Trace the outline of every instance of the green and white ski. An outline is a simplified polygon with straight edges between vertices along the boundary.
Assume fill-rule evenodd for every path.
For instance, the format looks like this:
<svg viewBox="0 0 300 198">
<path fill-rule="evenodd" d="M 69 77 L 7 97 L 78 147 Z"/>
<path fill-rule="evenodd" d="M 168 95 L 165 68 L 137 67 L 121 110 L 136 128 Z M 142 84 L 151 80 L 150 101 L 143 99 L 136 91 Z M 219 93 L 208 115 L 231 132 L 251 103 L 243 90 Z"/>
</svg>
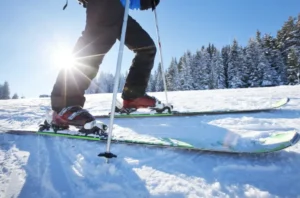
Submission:
<svg viewBox="0 0 300 198">
<path fill-rule="evenodd" d="M 148 112 L 150 113 L 140 112 L 136 111 L 129 114 L 125 114 L 115 113 L 115 118 L 133 118 L 154 117 L 161 117 L 182 116 L 190 116 L 211 115 L 229 114 L 246 113 L 255 113 L 259 112 L 270 111 L 281 107 L 285 105 L 289 102 L 289 98 L 283 98 L 272 104 L 269 107 L 259 108 L 239 109 L 241 110 L 235 109 L 219 110 L 209 111 L 205 111 L 187 112 L 173 111 L 169 113 L 169 112 L 158 113 L 154 111 Z M 98 118 L 109 118 L 111 114 L 105 114 L 101 115 L 96 115 L 93 117 Z"/>
<path fill-rule="evenodd" d="M 287 132 L 282 132 L 274 133 L 266 137 L 254 139 L 240 138 L 240 140 L 234 143 L 226 142 L 222 139 L 217 139 L 209 144 L 203 140 L 203 142 L 199 141 L 193 143 L 186 140 L 175 139 L 166 137 L 162 138 L 152 137 L 147 135 L 123 136 L 112 136 L 112 142 L 117 143 L 133 144 L 136 145 L 149 146 L 166 147 L 182 149 L 200 151 L 218 152 L 225 153 L 245 153 L 252 154 L 267 153 L 281 150 L 289 147 L 295 144 L 299 141 L 300 137 L 299 133 L 295 131 L 289 131 Z M 10 134 L 25 135 L 37 135 L 69 138 L 92 141 L 97 141 L 106 142 L 108 138 L 104 137 L 100 137 L 92 134 L 86 135 L 82 134 L 77 131 L 65 130 L 55 133 L 52 131 L 44 131 L 42 132 L 30 130 L 10 130 L 6 132 Z"/>
</svg>

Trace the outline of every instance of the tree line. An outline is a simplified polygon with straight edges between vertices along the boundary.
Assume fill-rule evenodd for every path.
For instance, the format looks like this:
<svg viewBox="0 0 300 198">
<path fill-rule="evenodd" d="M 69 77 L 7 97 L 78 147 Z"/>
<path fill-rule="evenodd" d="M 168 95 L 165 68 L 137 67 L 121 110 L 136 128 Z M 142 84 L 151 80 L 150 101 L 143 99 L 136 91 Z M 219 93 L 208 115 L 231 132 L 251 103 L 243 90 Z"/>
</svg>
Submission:
<svg viewBox="0 0 300 198">
<path fill-rule="evenodd" d="M 220 89 L 233 88 L 263 87 L 285 85 L 293 85 L 300 84 L 300 13 L 297 18 L 291 17 L 283 24 L 282 28 L 278 31 L 276 37 L 269 34 L 263 34 L 257 29 L 256 38 L 250 38 L 246 46 L 241 46 L 236 39 L 231 44 L 218 49 L 212 44 L 202 47 L 194 53 L 188 50 L 178 59 L 173 57 L 165 73 L 167 88 L 169 91 L 190 90 Z M 99 77 L 94 80 L 87 93 L 113 93 L 114 75 L 106 73 L 100 73 Z M 164 91 L 164 89 L 161 72 L 161 65 L 159 64 L 156 70 L 153 71 L 149 80 L 147 91 L 152 92 Z M 120 82 L 119 91 L 121 91 L 125 81 L 126 75 L 122 74 L 120 78 Z"/>
<path fill-rule="evenodd" d="M 5 84 L 0 84 L 0 100 L 13 99 L 17 99 L 20 97 L 15 93 L 11 98 L 10 95 L 10 91 L 9 84 L 6 80 L 4 83 Z"/>
</svg>

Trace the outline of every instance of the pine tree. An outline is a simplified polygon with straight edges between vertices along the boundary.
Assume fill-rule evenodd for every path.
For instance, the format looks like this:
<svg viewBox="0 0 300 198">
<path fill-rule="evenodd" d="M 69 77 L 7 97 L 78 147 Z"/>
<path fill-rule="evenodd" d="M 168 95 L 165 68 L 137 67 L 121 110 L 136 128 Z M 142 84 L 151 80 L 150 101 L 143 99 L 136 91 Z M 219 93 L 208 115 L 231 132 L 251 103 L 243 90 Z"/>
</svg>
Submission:
<svg viewBox="0 0 300 198">
<path fill-rule="evenodd" d="M 113 92 L 114 82 L 114 76 L 112 74 L 108 73 L 101 72 L 96 82 L 97 86 L 96 86 L 97 88 L 97 92 L 95 93 L 111 93 Z"/>
<path fill-rule="evenodd" d="M 155 88 L 156 84 L 155 79 L 156 81 L 155 76 L 155 72 L 152 76 L 151 74 L 151 80 L 152 78 L 151 83 L 152 81 L 151 86 L 151 92 L 155 92 L 156 91 Z"/>
<path fill-rule="evenodd" d="M 272 86 L 276 85 L 276 80 L 275 82 L 274 76 L 276 75 L 276 71 L 271 66 L 268 61 L 264 55 L 263 53 L 260 58 L 261 58 L 261 63 L 260 61 L 259 65 L 262 69 L 262 74 L 263 74 L 261 86 Z"/>
<path fill-rule="evenodd" d="M 19 99 L 18 95 L 15 93 L 12 98 L 13 99 Z"/>
<path fill-rule="evenodd" d="M 246 84 L 243 78 L 244 78 L 244 74 L 243 67 L 244 67 L 243 56 L 242 48 L 240 47 L 239 46 L 237 41 L 235 40 L 234 40 L 232 45 L 230 48 L 230 52 L 228 62 L 228 87 L 231 88 L 238 88 L 245 87 Z"/>
<path fill-rule="evenodd" d="M 172 58 L 169 68 L 166 75 L 167 87 L 168 91 L 174 91 L 178 90 L 179 84 L 179 82 L 178 77 L 179 79 L 178 72 L 178 64 L 176 60 L 176 58 Z"/>
<path fill-rule="evenodd" d="M 193 56 L 193 60 L 191 68 L 191 72 L 193 81 L 193 87 L 196 91 L 197 90 L 201 89 L 201 73 L 202 67 L 201 69 L 202 56 L 202 52 L 198 50 L 197 50 L 195 55 Z"/>
<path fill-rule="evenodd" d="M 207 51 L 210 57 L 211 59 L 217 50 L 216 47 L 212 44 L 209 43 L 209 46 L 207 47 Z"/>
<path fill-rule="evenodd" d="M 223 63 L 223 60 L 221 54 L 217 49 L 213 55 L 211 64 L 212 70 L 212 75 L 213 89 L 222 89 L 226 88 L 225 77 L 225 71 Z"/>
<path fill-rule="evenodd" d="M 300 15 L 299 13 L 298 20 L 297 22 L 295 18 L 291 19 L 289 20 L 291 20 L 290 24 L 291 26 L 287 34 L 288 34 L 288 36 L 285 40 L 285 51 L 289 52 L 292 47 L 294 49 L 297 56 L 299 55 L 300 51 L 300 19 Z"/>
<path fill-rule="evenodd" d="M 265 34 L 263 38 L 263 50 L 266 57 L 271 66 L 274 71 L 274 76 L 273 74 L 272 80 L 274 85 L 283 85 L 287 83 L 287 79 L 286 66 L 284 63 L 284 60 L 280 51 L 277 49 L 276 44 L 277 42 L 275 38 L 268 34 Z"/>
<path fill-rule="evenodd" d="M 211 79 L 210 72 L 211 69 L 210 68 L 211 61 L 209 52 L 207 51 L 210 51 L 204 48 L 206 47 L 202 47 L 200 51 L 197 51 L 195 57 L 194 55 L 192 75 L 193 82 L 195 89 L 200 90 L 210 89 L 210 80 Z"/>
<path fill-rule="evenodd" d="M 153 74 L 150 74 L 149 80 L 148 83 L 146 90 L 146 92 L 155 92 L 155 89 L 154 78 Z"/>
<path fill-rule="evenodd" d="M 261 36 L 261 32 L 258 30 L 257 29 L 256 36 L 256 40 L 260 46 L 261 45 L 263 44 Z"/>
<path fill-rule="evenodd" d="M 260 63 L 259 54 L 258 43 L 252 39 L 250 39 L 246 48 L 245 64 L 247 71 L 246 69 L 245 73 L 247 77 L 246 82 L 248 87 L 258 87 L 262 84 L 262 80 L 263 74 L 262 69 Z"/>
<path fill-rule="evenodd" d="M 2 99 L 10 99 L 10 90 L 9 85 L 7 81 L 5 81 L 3 86 L 2 89 Z"/>
<path fill-rule="evenodd" d="M 299 13 L 295 28 L 294 32 L 293 33 L 294 39 L 293 43 L 293 47 L 295 50 L 295 52 L 298 58 L 298 62 L 300 62 L 300 13 Z"/>
<path fill-rule="evenodd" d="M 180 60 L 181 60 L 180 80 L 180 84 L 181 90 L 192 90 L 193 88 L 193 80 L 191 72 L 191 70 L 192 56 L 190 52 L 186 52 Z"/>
<path fill-rule="evenodd" d="M 180 76 L 178 64 L 176 59 L 176 61 L 174 65 L 174 72 L 173 83 L 174 91 L 180 90 Z"/>
<path fill-rule="evenodd" d="M 224 76 L 225 84 L 225 88 L 229 88 L 228 70 L 228 64 L 231 48 L 230 50 L 230 45 L 226 45 L 228 46 L 223 47 L 221 51 L 223 63 L 224 69 Z"/>
<path fill-rule="evenodd" d="M 161 67 L 161 63 L 159 63 L 158 67 L 154 74 L 154 81 L 155 87 L 154 91 L 156 92 L 160 92 L 164 90 L 163 79 L 162 80 Z"/>
<path fill-rule="evenodd" d="M 289 18 L 284 24 L 282 28 L 278 31 L 277 36 L 277 47 L 281 52 L 283 56 L 285 64 L 286 62 L 287 64 L 288 54 L 289 52 L 291 47 L 293 47 L 294 41 L 294 34 L 296 27 L 295 22 L 295 18 L 293 17 L 289 17 Z"/>
<path fill-rule="evenodd" d="M 209 66 L 209 89 L 215 89 L 217 86 L 217 75 L 216 71 L 217 65 L 214 64 L 218 64 L 214 61 L 216 60 L 213 60 L 214 54 L 212 54 L 210 55 Z"/>
<path fill-rule="evenodd" d="M 114 85 L 114 79 L 115 81 L 114 75 L 110 73 L 111 74 L 107 74 L 107 79 L 106 84 L 107 82 L 107 87 L 108 93 L 113 93 Z"/>
<path fill-rule="evenodd" d="M 4 85 L 0 84 L 0 100 L 4 98 L 3 95 L 3 86 Z"/>
<path fill-rule="evenodd" d="M 210 89 L 211 87 L 211 80 L 210 82 L 211 76 L 211 60 L 210 55 L 206 50 L 202 49 L 201 52 L 202 53 L 201 58 L 202 59 L 200 67 L 200 85 L 202 89 Z"/>
<path fill-rule="evenodd" d="M 287 73 L 288 83 L 291 85 L 300 84 L 299 80 L 300 68 L 299 58 L 296 53 L 295 49 L 291 49 L 289 53 L 288 52 L 287 67 Z"/>
<path fill-rule="evenodd" d="M 246 49 L 246 57 L 245 61 L 246 67 L 248 74 L 247 84 L 252 87 L 269 86 L 275 85 L 276 83 L 273 78 L 276 74 L 274 68 L 271 67 L 271 65 L 266 57 L 263 49 L 262 48 L 260 43 L 256 40 L 250 39 L 248 45 Z"/>
<path fill-rule="evenodd" d="M 115 81 L 114 74 L 101 72 L 99 76 L 91 81 L 91 83 L 89 87 L 85 92 L 86 94 L 105 93 L 111 93 L 113 92 L 114 84 L 114 79 Z M 118 92 L 122 92 L 125 83 L 125 79 L 126 77 L 122 74 L 120 74 L 119 83 Z"/>
</svg>

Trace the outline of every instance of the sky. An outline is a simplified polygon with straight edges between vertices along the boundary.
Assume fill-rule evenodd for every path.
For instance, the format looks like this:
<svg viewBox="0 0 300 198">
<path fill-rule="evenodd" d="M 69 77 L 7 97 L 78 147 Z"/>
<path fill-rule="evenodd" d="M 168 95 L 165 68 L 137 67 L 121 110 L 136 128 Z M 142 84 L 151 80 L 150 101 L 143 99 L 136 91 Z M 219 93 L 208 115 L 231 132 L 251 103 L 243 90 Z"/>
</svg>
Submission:
<svg viewBox="0 0 300 198">
<path fill-rule="evenodd" d="M 67 9 L 63 11 L 65 0 L 45 0 L 41 1 L 31 0 L 23 1 L 12 0 L 1 2 L 0 23 L 1 30 L 0 35 L 0 84 L 9 81 L 11 94 L 16 93 L 27 98 L 33 98 L 43 94 L 50 94 L 61 64 L 57 60 L 62 53 L 70 52 L 84 29 L 85 25 L 85 10 L 74 0 L 70 0 Z M 285 1 L 281 0 L 205 0 L 162 0 L 157 9 L 158 19 L 162 48 L 163 59 L 165 70 L 169 65 L 172 57 L 180 58 L 186 50 L 194 52 L 202 46 L 211 43 L 220 48 L 231 43 L 236 38 L 240 45 L 246 45 L 250 37 L 255 37 L 256 31 L 260 30 L 262 34 L 269 33 L 274 36 L 282 26 L 289 16 L 297 17 L 299 13 L 300 1 L 296 0 Z M 157 43 L 154 15 L 152 11 L 131 11 L 130 15 L 137 20 Z M 113 48 L 107 53 L 99 71 L 108 72 L 114 74 L 117 62 L 119 43 L 117 41 Z M 125 48 L 122 64 L 122 73 L 129 69 L 134 53 Z M 158 52 L 154 63 L 156 68 L 160 60 Z"/>
</svg>

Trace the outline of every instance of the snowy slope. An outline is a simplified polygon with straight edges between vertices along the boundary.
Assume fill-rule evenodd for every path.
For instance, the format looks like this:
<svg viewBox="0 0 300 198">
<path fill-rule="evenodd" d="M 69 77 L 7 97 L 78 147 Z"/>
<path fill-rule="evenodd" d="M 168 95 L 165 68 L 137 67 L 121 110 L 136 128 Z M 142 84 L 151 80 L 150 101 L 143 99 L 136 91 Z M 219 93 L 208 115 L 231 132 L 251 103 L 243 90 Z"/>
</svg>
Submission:
<svg viewBox="0 0 300 198">
<path fill-rule="evenodd" d="M 0 198 L 9 197 L 126 197 L 300 197 L 300 148 L 299 144 L 279 152 L 265 155 L 229 155 L 180 151 L 172 149 L 151 148 L 138 146 L 116 144 L 112 144 L 112 152 L 119 156 L 112 160 L 110 164 L 106 164 L 104 159 L 97 157 L 97 153 L 105 151 L 106 143 L 90 142 L 79 140 L 37 136 L 17 136 L 3 133 L 8 129 L 34 129 L 39 122 L 43 121 L 50 103 L 49 99 L 24 99 L 18 100 L 0 101 L 0 153 Z M 170 102 L 179 110 L 189 111 L 237 108 L 263 107 L 282 97 L 288 97 L 292 100 L 288 105 L 276 111 L 260 113 L 167 118 L 115 119 L 115 133 L 124 133 L 124 135 L 136 135 L 140 134 L 157 137 L 161 136 L 188 139 L 210 138 L 217 134 L 232 143 L 238 137 L 261 137 L 277 131 L 300 130 L 300 86 L 283 86 L 268 88 L 173 92 L 169 93 Z M 86 108 L 94 114 L 106 114 L 110 109 L 112 94 L 87 95 Z M 164 93 L 153 93 L 160 99 L 164 99 Z M 108 123 L 108 118 L 101 121 Z"/>
</svg>

